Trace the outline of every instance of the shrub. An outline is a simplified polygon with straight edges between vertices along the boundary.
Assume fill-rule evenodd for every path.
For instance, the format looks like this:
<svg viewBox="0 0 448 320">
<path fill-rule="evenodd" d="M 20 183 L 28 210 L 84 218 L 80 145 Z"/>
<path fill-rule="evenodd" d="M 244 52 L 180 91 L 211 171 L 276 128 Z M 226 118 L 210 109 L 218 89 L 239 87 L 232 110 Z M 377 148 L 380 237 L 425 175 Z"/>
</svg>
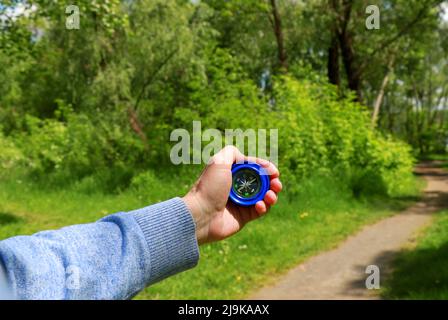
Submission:
<svg viewBox="0 0 448 320">
<path fill-rule="evenodd" d="M 108 175 L 103 172 L 107 170 L 116 172 L 109 176 L 112 183 L 116 183 L 122 180 L 128 182 L 130 181 L 129 172 L 134 170 L 139 164 L 144 155 L 144 148 L 140 140 L 135 137 L 127 128 L 104 118 L 91 119 L 85 114 L 74 114 L 70 109 L 56 112 L 57 118 L 40 119 L 29 115 L 25 115 L 24 126 L 24 131 L 8 138 L 14 140 L 26 160 L 23 165 L 30 170 L 33 174 L 38 176 L 51 174 L 56 174 L 65 179 L 75 178 L 76 179 L 102 171 L 103 176 Z"/>
<path fill-rule="evenodd" d="M 390 193 L 399 186 L 401 179 L 411 174 L 413 163 L 413 159 L 408 146 L 389 137 L 385 137 L 371 129 L 369 116 L 367 110 L 359 104 L 352 101 L 350 97 L 342 99 L 338 96 L 335 88 L 329 85 L 317 84 L 306 81 L 299 81 L 293 78 L 285 76 L 277 80 L 274 88 L 275 102 L 274 111 L 267 115 L 279 130 L 280 138 L 280 167 L 287 177 L 286 181 L 291 189 L 295 189 L 302 179 L 316 173 L 323 173 L 342 176 L 343 180 L 349 184 L 355 194 L 366 193 Z M 365 188 L 368 184 L 372 188 Z M 361 186 L 361 180 L 365 185 Z"/>
<path fill-rule="evenodd" d="M 11 139 L 7 139 L 0 130 L 0 173 L 4 172 L 17 166 L 21 164 L 24 160 L 24 156 L 22 152 L 14 143 Z"/>
</svg>

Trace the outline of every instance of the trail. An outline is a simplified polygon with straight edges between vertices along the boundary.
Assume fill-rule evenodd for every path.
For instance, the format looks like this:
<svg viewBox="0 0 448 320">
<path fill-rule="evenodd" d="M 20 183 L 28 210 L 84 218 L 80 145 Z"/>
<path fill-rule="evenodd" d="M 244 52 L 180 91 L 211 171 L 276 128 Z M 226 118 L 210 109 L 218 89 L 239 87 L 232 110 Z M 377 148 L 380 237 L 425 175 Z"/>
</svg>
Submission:
<svg viewBox="0 0 448 320">
<path fill-rule="evenodd" d="M 406 245 L 412 242 L 417 231 L 429 223 L 432 218 L 432 213 L 448 207 L 448 173 L 442 169 L 437 167 L 437 162 L 419 164 L 416 169 L 416 174 L 423 176 L 428 181 L 422 200 L 406 210 L 392 217 L 386 218 L 374 224 L 365 227 L 355 235 L 350 237 L 335 249 L 315 256 L 291 270 L 276 283 L 261 289 L 253 294 L 249 299 L 378 299 L 377 290 L 367 290 L 365 284 L 368 274 L 365 273 L 367 265 L 377 265 L 380 270 L 380 279 L 388 275 L 391 271 L 390 264 L 394 256 Z"/>
</svg>

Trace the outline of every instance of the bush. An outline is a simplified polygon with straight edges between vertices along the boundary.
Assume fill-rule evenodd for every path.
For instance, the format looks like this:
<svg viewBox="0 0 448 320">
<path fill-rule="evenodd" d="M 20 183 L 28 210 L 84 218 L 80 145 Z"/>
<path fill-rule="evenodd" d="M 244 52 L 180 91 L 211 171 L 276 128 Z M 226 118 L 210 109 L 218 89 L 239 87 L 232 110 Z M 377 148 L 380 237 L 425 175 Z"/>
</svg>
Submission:
<svg viewBox="0 0 448 320">
<path fill-rule="evenodd" d="M 0 129 L 0 173 L 13 168 L 21 164 L 24 160 L 24 156 L 21 150 L 9 139 L 5 138 L 3 134 Z"/>
<path fill-rule="evenodd" d="M 189 107 L 176 109 L 176 126 L 190 128 L 192 120 L 202 120 L 203 129 L 210 128 L 240 128 L 244 130 L 250 128 L 279 129 L 279 163 L 286 189 L 294 193 L 304 179 L 317 174 L 336 175 L 344 183 L 350 187 L 355 195 L 368 194 L 388 194 L 399 193 L 409 185 L 412 178 L 411 173 L 414 162 L 410 148 L 405 144 L 371 129 L 369 110 L 353 101 L 352 97 L 341 98 L 335 87 L 318 80 L 309 81 L 288 76 L 273 79 L 273 87 L 266 91 L 261 91 L 241 70 L 230 54 L 223 50 L 218 50 L 211 60 L 206 85 L 196 84 Z"/>
<path fill-rule="evenodd" d="M 316 173 L 323 173 L 343 176 L 343 180 L 351 186 L 354 194 L 359 195 L 363 193 L 384 193 L 391 194 L 404 187 L 409 180 L 414 162 L 411 154 L 411 150 L 406 144 L 394 140 L 390 137 L 386 137 L 371 129 L 369 114 L 364 107 L 352 101 L 350 97 L 342 99 L 338 96 L 335 88 L 329 85 L 321 84 L 317 85 L 306 81 L 298 81 L 289 77 L 282 77 L 277 83 L 275 90 L 276 107 L 278 111 L 270 115 L 279 129 L 280 137 L 280 165 L 285 173 L 292 189 L 299 184 L 302 179 Z"/>
<path fill-rule="evenodd" d="M 30 115 L 25 116 L 22 130 L 0 141 L 5 141 L 16 149 L 11 147 L 7 150 L 17 150 L 14 152 L 3 153 L 4 163 L 10 163 L 20 155 L 25 161 L 21 161 L 21 165 L 36 177 L 45 176 L 48 181 L 56 182 L 58 176 L 60 180 L 68 180 L 79 179 L 89 175 L 100 173 L 105 185 L 109 184 L 108 188 L 119 185 L 127 185 L 130 181 L 133 170 L 138 169 L 144 154 L 144 147 L 141 141 L 134 136 L 128 129 L 113 121 L 103 118 L 91 119 L 85 114 L 74 114 L 70 108 L 62 106 L 56 113 L 56 118 L 40 119 Z"/>
<path fill-rule="evenodd" d="M 191 128 L 192 120 L 201 120 L 203 129 L 211 128 L 226 129 L 279 129 L 279 165 L 286 188 L 292 194 L 296 193 L 300 184 L 307 178 L 318 175 L 335 176 L 357 196 L 365 194 L 400 194 L 410 185 L 412 168 L 414 163 L 409 146 L 371 129 L 369 111 L 349 97 L 340 98 L 335 87 L 324 83 L 297 79 L 291 76 L 284 76 L 273 79 L 273 87 L 263 92 L 241 70 L 230 54 L 223 50 L 218 50 L 209 63 L 207 82 L 200 78 L 191 81 L 188 105 L 175 109 L 171 118 L 165 116 L 154 120 L 154 127 L 146 130 L 149 146 L 145 145 L 135 133 L 131 131 L 126 112 L 118 112 L 94 117 L 81 113 L 75 114 L 69 106 L 60 101 L 54 118 L 40 119 L 29 115 L 25 117 L 24 131 L 6 139 L 0 140 L 6 150 L 0 158 L 3 166 L 16 164 L 21 159 L 26 159 L 24 165 L 37 175 L 56 173 L 62 181 L 82 178 L 95 173 L 107 191 L 126 188 L 131 183 L 133 187 L 155 185 L 157 179 L 152 172 L 168 171 L 171 166 L 169 160 L 169 134 L 172 129 L 180 127 Z M 86 187 L 90 185 L 89 180 L 85 180 Z"/>
</svg>

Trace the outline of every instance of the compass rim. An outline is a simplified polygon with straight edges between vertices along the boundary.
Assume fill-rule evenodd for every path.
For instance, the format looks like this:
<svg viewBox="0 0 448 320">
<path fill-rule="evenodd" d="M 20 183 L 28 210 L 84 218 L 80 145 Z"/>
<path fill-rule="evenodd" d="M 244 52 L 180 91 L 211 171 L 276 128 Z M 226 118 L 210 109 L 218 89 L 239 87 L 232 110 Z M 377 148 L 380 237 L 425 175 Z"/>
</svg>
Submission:
<svg viewBox="0 0 448 320">
<path fill-rule="evenodd" d="M 232 165 L 232 184 L 229 197 L 232 201 L 238 205 L 245 206 L 250 206 L 255 205 L 259 201 L 263 200 L 266 193 L 269 190 L 270 186 L 269 176 L 264 168 L 259 165 L 260 164 L 249 162 L 242 163 L 237 163 Z M 239 171 L 244 169 L 248 169 L 254 171 L 259 176 L 261 185 L 257 193 L 251 197 L 247 198 L 242 197 L 236 193 L 233 189 L 233 176 Z"/>
</svg>

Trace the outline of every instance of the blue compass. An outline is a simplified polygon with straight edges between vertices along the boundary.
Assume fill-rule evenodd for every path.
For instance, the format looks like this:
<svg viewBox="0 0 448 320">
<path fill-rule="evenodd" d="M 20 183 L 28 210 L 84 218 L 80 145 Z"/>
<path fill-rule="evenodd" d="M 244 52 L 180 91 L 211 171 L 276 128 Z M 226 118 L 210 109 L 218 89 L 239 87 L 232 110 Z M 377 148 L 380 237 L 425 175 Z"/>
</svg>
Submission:
<svg viewBox="0 0 448 320">
<path fill-rule="evenodd" d="M 240 206 L 250 206 L 255 205 L 258 201 L 263 200 L 265 195 L 270 188 L 270 181 L 269 176 L 264 168 L 255 163 L 248 162 L 234 164 L 232 167 L 232 185 L 229 197 L 231 201 Z"/>
</svg>

